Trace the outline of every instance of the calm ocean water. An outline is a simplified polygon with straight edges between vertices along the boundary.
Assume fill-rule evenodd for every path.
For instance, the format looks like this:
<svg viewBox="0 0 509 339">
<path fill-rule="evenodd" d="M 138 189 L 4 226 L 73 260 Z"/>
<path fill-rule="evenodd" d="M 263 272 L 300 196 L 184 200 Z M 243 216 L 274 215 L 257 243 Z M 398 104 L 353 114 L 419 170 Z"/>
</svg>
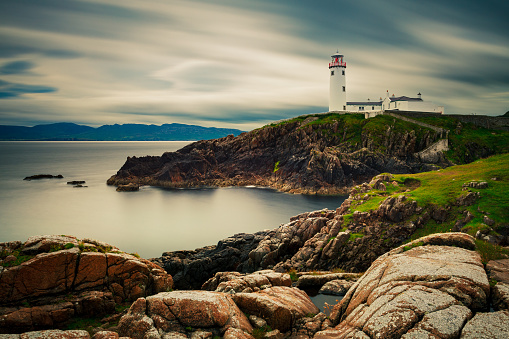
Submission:
<svg viewBox="0 0 509 339">
<path fill-rule="evenodd" d="M 172 190 L 145 186 L 138 192 L 116 192 L 115 187 L 107 186 L 105 181 L 122 166 L 128 156 L 160 155 L 166 151 L 174 151 L 184 146 L 189 142 L 0 142 L 0 242 L 16 240 L 25 241 L 29 236 L 47 234 L 67 234 L 83 238 L 95 238 L 112 244 L 127 252 L 137 252 L 143 257 L 147 258 L 160 256 L 162 252 L 189 249 L 215 244 L 220 240 L 236 233 L 251 233 L 266 229 L 272 229 L 288 221 L 291 216 L 304 212 L 325 208 L 336 209 L 346 197 L 330 197 L 291 195 L 264 188 L 232 188 Z M 48 179 L 24 181 L 24 177 L 36 174 L 62 174 L 65 179 Z M 75 188 L 65 183 L 72 180 L 85 180 L 87 188 Z"/>
</svg>

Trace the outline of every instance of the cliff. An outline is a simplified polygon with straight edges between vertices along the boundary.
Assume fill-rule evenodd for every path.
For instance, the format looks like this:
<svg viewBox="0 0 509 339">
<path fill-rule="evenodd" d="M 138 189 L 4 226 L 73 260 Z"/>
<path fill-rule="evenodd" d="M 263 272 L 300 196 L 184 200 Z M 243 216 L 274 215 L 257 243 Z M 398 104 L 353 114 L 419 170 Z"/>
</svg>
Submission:
<svg viewBox="0 0 509 339">
<path fill-rule="evenodd" d="M 402 173 L 416 173 L 451 165 L 440 152 L 434 157 L 420 158 L 417 154 L 444 136 L 434 130 L 387 116 L 381 116 L 366 120 L 359 114 L 319 114 L 300 117 L 266 126 L 235 137 L 231 136 L 219 139 L 195 142 L 175 152 L 165 153 L 161 156 L 130 157 L 118 172 L 106 182 L 111 185 L 121 185 L 131 183 L 168 187 L 252 185 L 272 187 L 286 192 L 316 194 L 332 194 L 345 193 L 347 188 L 367 180 L 381 172 Z"/>
</svg>

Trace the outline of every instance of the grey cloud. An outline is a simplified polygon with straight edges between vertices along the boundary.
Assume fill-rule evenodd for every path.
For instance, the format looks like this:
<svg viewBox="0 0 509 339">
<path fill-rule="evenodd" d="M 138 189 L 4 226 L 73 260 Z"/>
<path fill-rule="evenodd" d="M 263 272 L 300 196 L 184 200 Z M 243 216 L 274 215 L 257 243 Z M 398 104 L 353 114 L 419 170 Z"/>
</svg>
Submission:
<svg viewBox="0 0 509 339">
<path fill-rule="evenodd" d="M 71 49 L 55 48 L 49 47 L 42 42 L 34 45 L 34 41 L 22 41 L 18 38 L 14 38 L 0 30 L 0 58 L 11 58 L 26 54 L 36 54 L 47 57 L 61 59 L 71 59 L 83 56 L 83 54 Z"/>
<path fill-rule="evenodd" d="M 37 1 L 39 0 L 17 0 L 15 1 L 6 1 L 0 2 L 0 21 L 3 25 L 11 27 L 17 27 L 42 31 L 61 32 L 72 34 L 99 37 L 116 37 L 123 36 L 127 33 L 121 29 L 106 29 L 109 28 L 114 28 L 115 24 L 126 23 L 136 21 L 141 23 L 151 19 L 145 11 L 138 11 L 132 10 L 124 6 L 119 6 L 95 2 L 79 1 L 53 0 Z"/>
<path fill-rule="evenodd" d="M 0 84 L 0 96 L 12 99 L 3 101 L 0 110 L 3 119 L 9 112 L 19 112 L 20 119 L 47 117 L 50 121 L 89 119 L 85 123 L 148 122 L 152 123 L 181 122 L 254 125 L 305 113 L 327 111 L 328 83 L 327 64 L 330 54 L 338 48 L 345 54 L 350 70 L 346 85 L 352 90 L 347 94 L 362 97 L 382 95 L 387 88 L 403 94 L 422 92 L 430 99 L 444 104 L 449 112 L 476 105 L 487 112 L 500 110 L 505 103 L 481 100 L 496 92 L 503 93 L 509 78 L 505 46 L 509 46 L 508 22 L 505 17 L 509 3 L 496 0 L 482 2 L 470 0 L 433 0 L 420 2 L 401 0 L 326 0 L 315 2 L 300 0 L 207 0 L 136 1 L 96 0 L 18 0 L 0 2 L 0 65 L 6 72 L 16 72 L 16 64 L 7 65 L 15 60 L 25 59 L 37 65 L 38 77 L 23 76 L 23 84 Z M 47 93 L 61 89 L 57 95 L 46 96 L 43 103 L 34 96 L 24 101 L 24 93 Z M 23 64 L 18 64 L 18 72 L 23 72 Z M 25 63 L 25 73 L 31 70 Z M 37 86 L 40 82 L 52 86 Z"/>
<path fill-rule="evenodd" d="M 6 75 L 19 74 L 23 74 L 27 73 L 30 69 L 34 67 L 34 65 L 32 62 L 24 61 L 12 61 L 14 62 L 9 62 L 1 66 L 0 67 L 0 74 Z"/>
<path fill-rule="evenodd" d="M 57 90 L 56 88 L 48 86 L 34 85 L 23 84 L 7 82 L 7 81 L 0 80 L 0 99 L 2 99 L 18 97 L 24 94 L 37 93 L 47 93 L 56 92 Z"/>
</svg>

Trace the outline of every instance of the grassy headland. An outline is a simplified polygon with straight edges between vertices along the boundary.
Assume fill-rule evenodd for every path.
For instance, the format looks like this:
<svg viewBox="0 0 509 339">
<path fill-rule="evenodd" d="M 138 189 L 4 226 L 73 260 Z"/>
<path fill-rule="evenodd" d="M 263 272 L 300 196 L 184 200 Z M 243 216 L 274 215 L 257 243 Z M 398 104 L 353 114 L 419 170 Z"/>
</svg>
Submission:
<svg viewBox="0 0 509 339">
<path fill-rule="evenodd" d="M 386 190 L 373 190 L 368 193 L 369 200 L 356 200 L 351 207 L 351 211 L 365 212 L 377 209 L 381 202 L 390 197 L 406 196 L 406 203 L 416 202 L 421 209 L 432 211 L 438 208 L 447 211 L 447 217 L 442 223 L 431 218 L 421 227 L 412 234 L 409 240 L 414 240 L 433 233 L 444 233 L 454 231 L 456 223 L 470 213 L 469 220 L 461 227 L 461 231 L 476 237 L 477 231 L 484 231 L 484 234 L 496 237 L 501 235 L 506 236 L 509 230 L 509 153 L 478 160 L 470 164 L 454 166 L 436 171 L 408 175 L 404 174 L 394 175 L 391 184 L 386 185 Z M 505 257 L 504 253 L 509 255 L 509 249 L 481 240 L 477 240 L 477 245 L 484 262 Z M 466 206 L 457 203 L 461 198 L 470 192 L 479 193 L 478 197 L 473 204 Z M 479 188 L 465 187 L 465 185 L 472 182 L 487 182 L 487 188 Z M 354 213 L 345 216 L 344 220 L 348 223 Z M 486 217 L 490 219 L 491 227 L 486 224 Z"/>
</svg>

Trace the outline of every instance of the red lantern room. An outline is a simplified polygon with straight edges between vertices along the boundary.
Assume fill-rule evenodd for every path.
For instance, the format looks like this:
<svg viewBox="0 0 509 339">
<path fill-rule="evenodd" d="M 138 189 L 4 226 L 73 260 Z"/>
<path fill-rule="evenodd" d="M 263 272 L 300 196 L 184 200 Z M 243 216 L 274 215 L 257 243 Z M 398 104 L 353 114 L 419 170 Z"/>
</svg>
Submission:
<svg viewBox="0 0 509 339">
<path fill-rule="evenodd" d="M 329 68 L 338 67 L 342 67 L 346 68 L 346 62 L 343 61 L 343 59 L 344 55 L 340 54 L 337 51 L 337 53 L 331 56 L 332 60 L 329 64 Z"/>
</svg>

